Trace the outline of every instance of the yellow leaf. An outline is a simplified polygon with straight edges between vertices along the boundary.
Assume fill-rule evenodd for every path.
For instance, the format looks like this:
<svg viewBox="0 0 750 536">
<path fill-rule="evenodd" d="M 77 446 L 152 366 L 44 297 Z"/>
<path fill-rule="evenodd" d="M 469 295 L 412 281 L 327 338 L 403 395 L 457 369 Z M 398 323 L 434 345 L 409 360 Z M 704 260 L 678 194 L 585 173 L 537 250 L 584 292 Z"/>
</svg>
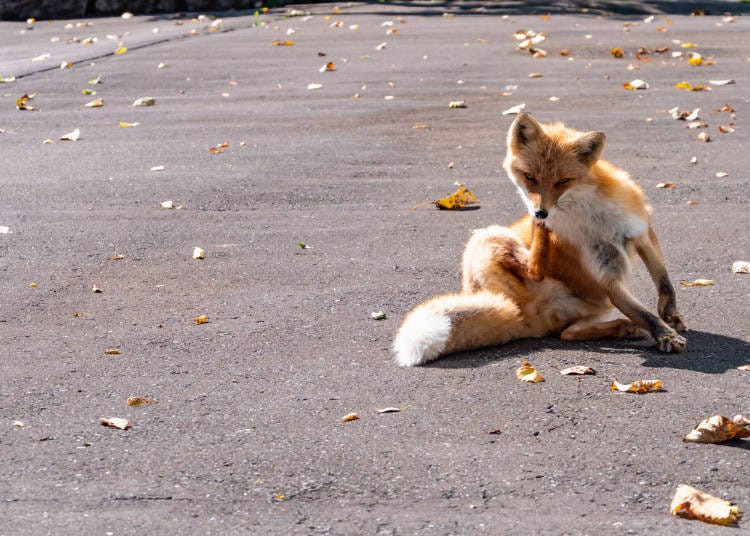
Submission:
<svg viewBox="0 0 750 536">
<path fill-rule="evenodd" d="M 687 485 L 682 484 L 677 490 L 670 507 L 671 515 L 722 525 L 728 525 L 736 523 L 740 516 L 737 506 Z"/>
<path fill-rule="evenodd" d="M 714 280 L 706 279 L 697 279 L 691 282 L 685 281 L 681 281 L 681 285 L 689 287 L 698 286 L 713 286 L 715 282 Z"/>
<path fill-rule="evenodd" d="M 697 53 L 692 53 L 690 57 L 687 62 L 689 65 L 698 66 L 702 65 L 703 61 L 703 59 L 701 55 Z"/>
<path fill-rule="evenodd" d="M 153 399 L 139 396 L 129 397 L 126 402 L 128 406 L 139 406 L 151 404 L 155 402 Z"/>
<path fill-rule="evenodd" d="M 127 128 L 136 127 L 140 125 L 140 123 L 139 122 L 135 122 L 131 123 L 129 122 L 119 121 L 119 126 L 123 128 Z"/>
<path fill-rule="evenodd" d="M 209 319 L 209 315 L 205 314 L 204 314 L 193 319 L 194 323 L 198 325 L 202 324 L 207 323 Z"/>
<path fill-rule="evenodd" d="M 616 47 L 611 49 L 610 53 L 613 57 L 618 58 L 622 58 L 624 54 L 622 50 Z"/>
<path fill-rule="evenodd" d="M 527 361 L 522 361 L 522 366 L 516 370 L 516 375 L 519 380 L 526 382 L 534 383 L 541 382 L 545 381 L 543 376 Z"/>
<path fill-rule="evenodd" d="M 103 352 L 107 355 L 117 355 L 121 354 L 121 351 L 118 349 L 108 349 Z"/>
<path fill-rule="evenodd" d="M 714 415 L 705 419 L 695 426 L 693 430 L 683 439 L 684 442 L 707 443 L 718 443 L 737 438 L 743 438 L 750 437 L 750 419 L 742 415 L 737 415 L 731 419 L 718 415 Z"/>
<path fill-rule="evenodd" d="M 126 47 L 122 46 L 116 49 L 114 53 L 119 55 L 120 54 L 125 54 L 128 50 Z"/>
<path fill-rule="evenodd" d="M 412 210 L 428 204 L 434 204 L 437 208 L 447 210 L 459 210 L 464 209 L 469 205 L 477 204 L 478 202 L 477 197 L 462 185 L 457 191 L 450 195 L 435 201 L 428 201 L 421 203 L 413 208 Z"/>
<path fill-rule="evenodd" d="M 683 81 L 678 83 L 675 86 L 676 89 L 684 89 L 688 90 L 692 89 L 692 85 L 686 82 Z"/>
<path fill-rule="evenodd" d="M 275 40 L 271 42 L 273 43 L 272 44 L 276 46 L 292 46 L 295 44 L 293 40 Z"/>
<path fill-rule="evenodd" d="M 662 383 L 660 380 L 641 380 L 628 384 L 622 384 L 614 380 L 610 390 L 616 390 L 622 392 L 632 392 L 640 394 L 652 391 L 656 391 L 661 389 Z"/>
<path fill-rule="evenodd" d="M 681 46 L 683 48 L 689 49 L 690 48 L 694 48 L 698 45 L 697 44 L 689 42 L 685 42 L 687 43 L 682 43 Z"/>
<path fill-rule="evenodd" d="M 103 99 L 95 99 L 85 104 L 85 107 L 89 107 L 93 108 L 105 106 L 104 105 Z"/>
</svg>

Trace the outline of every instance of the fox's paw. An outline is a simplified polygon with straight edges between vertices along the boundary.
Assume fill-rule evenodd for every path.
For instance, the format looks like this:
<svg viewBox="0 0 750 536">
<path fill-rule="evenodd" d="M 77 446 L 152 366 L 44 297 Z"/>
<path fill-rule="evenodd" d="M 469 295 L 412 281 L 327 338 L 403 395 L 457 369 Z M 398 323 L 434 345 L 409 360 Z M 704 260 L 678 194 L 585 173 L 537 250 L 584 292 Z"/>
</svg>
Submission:
<svg viewBox="0 0 750 536">
<path fill-rule="evenodd" d="M 685 338 L 674 331 L 671 331 L 656 338 L 656 341 L 660 351 L 667 353 L 678 353 L 684 350 L 687 342 Z"/>
<path fill-rule="evenodd" d="M 681 314 L 675 310 L 675 311 L 668 313 L 663 314 L 662 319 L 671 327 L 678 332 L 687 331 L 688 329 L 686 322 Z"/>
</svg>

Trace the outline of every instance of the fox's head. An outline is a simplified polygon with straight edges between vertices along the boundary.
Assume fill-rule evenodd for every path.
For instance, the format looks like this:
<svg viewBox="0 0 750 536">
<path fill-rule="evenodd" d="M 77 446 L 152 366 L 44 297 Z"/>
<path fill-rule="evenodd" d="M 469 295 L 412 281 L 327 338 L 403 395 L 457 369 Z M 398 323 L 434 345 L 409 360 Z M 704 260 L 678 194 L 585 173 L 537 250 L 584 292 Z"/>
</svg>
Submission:
<svg viewBox="0 0 750 536">
<path fill-rule="evenodd" d="M 530 115 L 524 113 L 517 116 L 510 128 L 507 140 L 507 155 L 504 162 L 504 166 L 511 179 L 516 185 L 528 208 L 529 213 L 537 220 L 543 220 L 552 215 L 561 199 L 569 191 L 590 183 L 589 169 L 599 160 L 605 144 L 605 135 L 600 132 L 591 132 L 581 133 L 565 127 L 560 123 L 542 125 Z"/>
</svg>

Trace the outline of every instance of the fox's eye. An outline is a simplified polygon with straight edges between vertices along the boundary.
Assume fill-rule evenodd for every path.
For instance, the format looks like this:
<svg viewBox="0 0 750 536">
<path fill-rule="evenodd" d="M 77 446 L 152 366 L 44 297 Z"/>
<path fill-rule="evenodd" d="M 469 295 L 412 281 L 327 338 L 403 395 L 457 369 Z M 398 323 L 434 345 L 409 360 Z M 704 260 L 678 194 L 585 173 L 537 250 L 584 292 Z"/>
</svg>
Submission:
<svg viewBox="0 0 750 536">
<path fill-rule="evenodd" d="M 571 179 L 569 178 L 566 178 L 559 180 L 556 184 L 558 187 L 563 185 L 571 181 Z"/>
<path fill-rule="evenodd" d="M 524 175 L 525 179 L 530 183 L 535 184 L 537 183 L 537 179 L 534 176 L 527 172 L 525 172 Z"/>
</svg>

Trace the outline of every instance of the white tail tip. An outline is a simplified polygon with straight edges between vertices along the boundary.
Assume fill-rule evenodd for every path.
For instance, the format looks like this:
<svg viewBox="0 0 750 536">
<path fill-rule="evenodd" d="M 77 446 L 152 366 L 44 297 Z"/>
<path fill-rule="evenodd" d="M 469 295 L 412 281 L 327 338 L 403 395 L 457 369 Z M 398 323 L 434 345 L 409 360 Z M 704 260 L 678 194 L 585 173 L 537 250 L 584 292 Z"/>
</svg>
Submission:
<svg viewBox="0 0 750 536">
<path fill-rule="evenodd" d="M 445 313 L 437 311 L 429 307 L 421 306 L 410 313 L 406 318 L 400 328 L 393 345 L 393 350 L 399 365 L 404 367 L 421 365 L 438 358 L 445 350 L 451 331 L 451 320 Z"/>
</svg>

